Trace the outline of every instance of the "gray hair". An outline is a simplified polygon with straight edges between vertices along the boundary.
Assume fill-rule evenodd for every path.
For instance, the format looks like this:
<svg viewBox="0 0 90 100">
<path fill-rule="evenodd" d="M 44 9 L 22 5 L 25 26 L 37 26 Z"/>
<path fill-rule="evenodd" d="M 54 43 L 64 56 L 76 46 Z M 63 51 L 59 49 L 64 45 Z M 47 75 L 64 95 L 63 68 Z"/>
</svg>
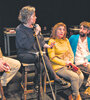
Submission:
<svg viewBox="0 0 90 100">
<path fill-rule="evenodd" d="M 18 18 L 19 20 L 20 21 L 25 24 L 26 24 L 28 20 L 32 15 L 35 11 L 35 7 L 30 6 L 26 6 L 24 7 L 20 10 Z"/>
</svg>

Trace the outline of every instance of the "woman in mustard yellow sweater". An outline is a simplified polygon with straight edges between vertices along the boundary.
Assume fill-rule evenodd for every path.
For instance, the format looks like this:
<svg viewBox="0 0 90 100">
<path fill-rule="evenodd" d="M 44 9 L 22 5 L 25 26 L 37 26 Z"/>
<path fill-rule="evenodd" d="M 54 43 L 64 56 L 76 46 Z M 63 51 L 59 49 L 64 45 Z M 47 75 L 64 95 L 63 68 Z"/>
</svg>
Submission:
<svg viewBox="0 0 90 100">
<path fill-rule="evenodd" d="M 67 68 L 69 67 L 66 67 L 71 65 L 69 64 L 73 64 L 74 60 L 74 55 L 71 48 L 70 44 L 67 38 L 66 39 L 67 28 L 66 30 L 66 25 L 64 23 L 60 22 L 61 23 L 58 23 L 54 26 L 52 30 L 51 37 L 48 43 L 50 45 L 54 44 L 53 48 L 48 48 L 48 53 L 51 63 L 52 61 L 52 66 L 55 71 L 56 72 L 58 76 L 62 77 L 70 81 L 71 83 L 72 93 L 73 94 L 69 96 L 69 100 L 81 100 L 81 97 L 79 93 L 79 89 L 83 82 L 84 77 L 81 71 L 80 75 L 75 72 Z"/>
</svg>

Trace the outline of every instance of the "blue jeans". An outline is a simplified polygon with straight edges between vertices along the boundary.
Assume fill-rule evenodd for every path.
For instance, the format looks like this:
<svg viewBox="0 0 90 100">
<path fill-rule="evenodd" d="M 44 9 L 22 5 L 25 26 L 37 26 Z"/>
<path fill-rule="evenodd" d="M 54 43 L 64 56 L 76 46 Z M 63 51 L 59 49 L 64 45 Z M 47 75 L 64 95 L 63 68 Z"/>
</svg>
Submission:
<svg viewBox="0 0 90 100">
<path fill-rule="evenodd" d="M 81 86 L 83 82 L 84 78 L 84 76 L 82 72 L 81 73 L 79 76 L 76 72 L 74 72 L 71 70 L 67 69 L 67 67 L 64 67 L 62 68 L 58 71 L 56 72 L 58 76 L 62 77 L 70 81 L 71 82 L 71 86 L 73 94 L 73 95 L 77 96 L 79 93 L 79 89 Z"/>
</svg>

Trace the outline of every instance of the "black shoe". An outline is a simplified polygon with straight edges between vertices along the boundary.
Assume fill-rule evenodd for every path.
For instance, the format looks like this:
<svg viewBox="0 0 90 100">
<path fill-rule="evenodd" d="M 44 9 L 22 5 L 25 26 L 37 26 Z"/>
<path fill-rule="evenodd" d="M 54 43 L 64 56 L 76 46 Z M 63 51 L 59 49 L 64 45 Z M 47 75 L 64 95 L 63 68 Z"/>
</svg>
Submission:
<svg viewBox="0 0 90 100">
<path fill-rule="evenodd" d="M 60 85 L 67 87 L 70 87 L 72 85 L 70 83 L 60 78 L 61 79 L 55 79 L 55 82 L 59 84 Z"/>
</svg>

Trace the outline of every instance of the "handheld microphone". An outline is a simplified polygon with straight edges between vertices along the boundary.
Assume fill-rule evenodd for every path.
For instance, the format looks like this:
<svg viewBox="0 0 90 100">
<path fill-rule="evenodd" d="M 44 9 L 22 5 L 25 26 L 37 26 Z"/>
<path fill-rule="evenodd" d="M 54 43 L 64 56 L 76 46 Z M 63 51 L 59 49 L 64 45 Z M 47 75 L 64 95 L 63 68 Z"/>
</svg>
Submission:
<svg viewBox="0 0 90 100">
<path fill-rule="evenodd" d="M 37 26 L 36 24 L 33 24 L 33 25 L 34 30 Z"/>
<path fill-rule="evenodd" d="M 38 27 L 40 27 L 39 24 L 34 24 L 33 27 L 35 29 Z"/>
<path fill-rule="evenodd" d="M 35 24 L 33 25 L 34 31 L 36 33 L 37 36 L 39 34 L 40 35 L 41 32 L 41 27 L 39 26 L 39 24 Z M 36 32 L 37 32 L 37 33 Z"/>
</svg>

